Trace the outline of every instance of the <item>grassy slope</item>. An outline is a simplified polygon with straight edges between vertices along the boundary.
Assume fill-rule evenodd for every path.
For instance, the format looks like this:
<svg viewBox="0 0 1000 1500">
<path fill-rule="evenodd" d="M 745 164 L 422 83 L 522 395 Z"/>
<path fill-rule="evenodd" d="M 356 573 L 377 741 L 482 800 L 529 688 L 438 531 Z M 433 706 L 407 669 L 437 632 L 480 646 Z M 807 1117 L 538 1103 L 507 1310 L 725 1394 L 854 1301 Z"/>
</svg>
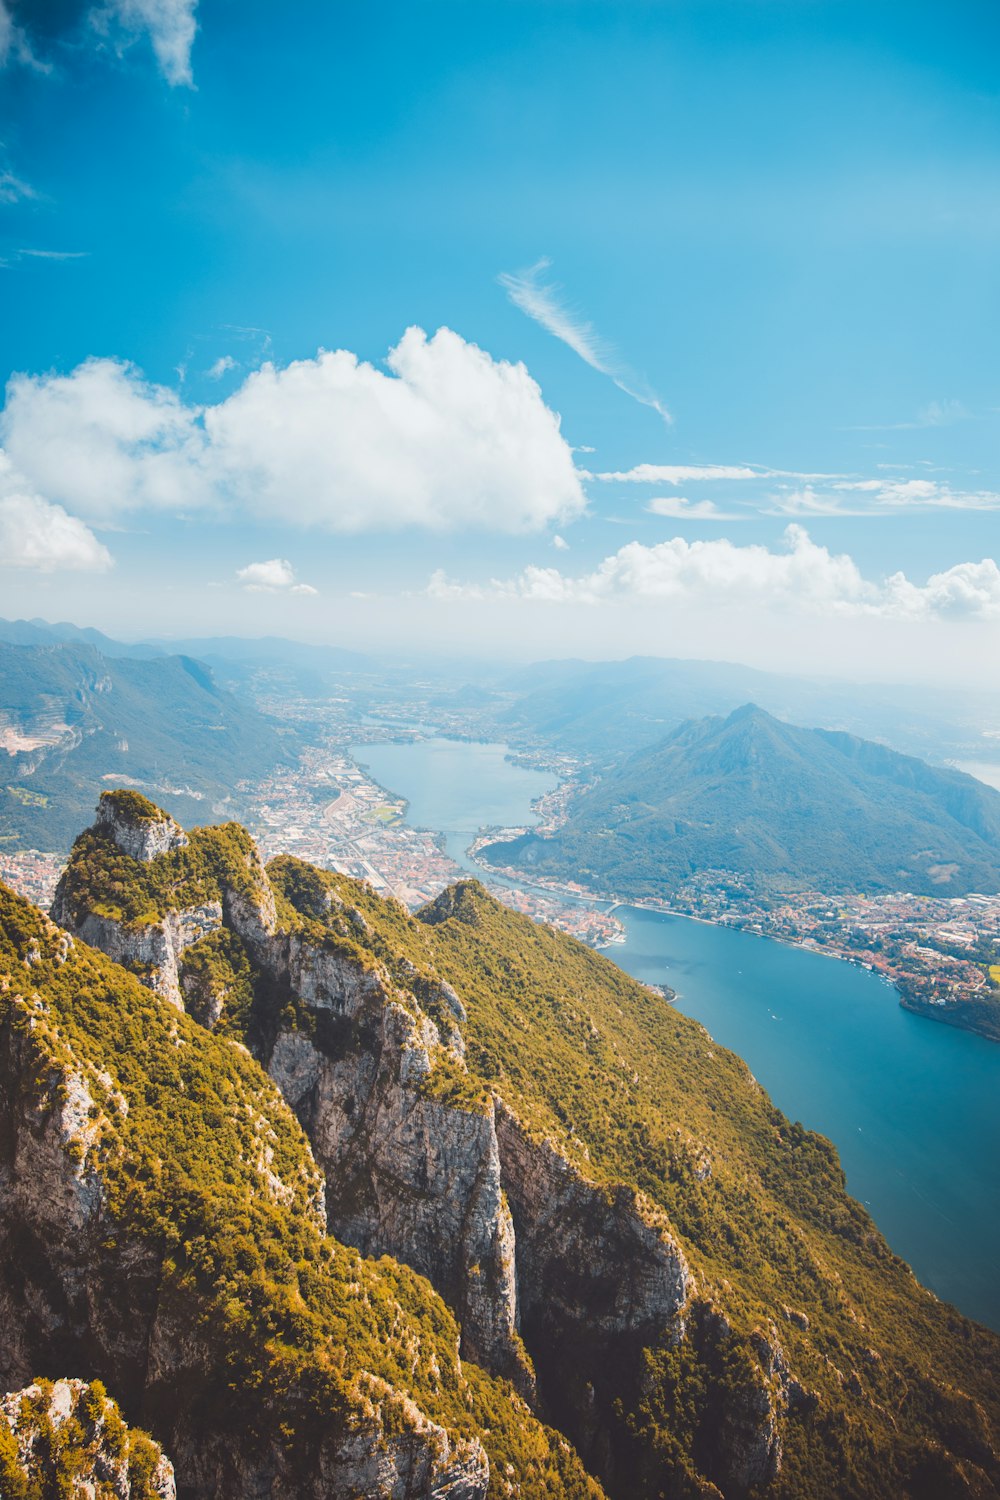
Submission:
<svg viewBox="0 0 1000 1500">
<path fill-rule="evenodd" d="M 666 1210 L 691 1262 L 703 1297 L 716 1300 L 747 1339 L 774 1319 L 794 1373 L 822 1401 L 787 1424 L 785 1468 L 772 1493 L 777 1497 L 916 1495 L 934 1500 L 953 1494 L 1000 1492 L 995 1447 L 1000 1341 L 922 1289 L 846 1188 L 832 1144 L 783 1118 L 735 1055 L 716 1045 L 704 1030 L 592 950 L 498 905 L 473 881 L 455 887 L 414 917 L 359 882 L 283 857 L 268 867 L 282 922 L 301 925 L 364 964 L 376 956 L 433 1013 L 434 975 L 449 979 L 466 1002 L 469 1074 L 438 1067 L 428 1084 L 464 1107 L 476 1108 L 491 1090 L 503 1096 L 533 1133 L 553 1139 L 590 1179 L 640 1188 Z M 73 864 L 87 901 L 112 894 L 109 913 L 152 914 L 177 903 L 195 869 L 200 892 L 217 887 L 219 865 L 245 871 L 245 833 L 232 829 L 193 831 L 189 848 L 142 868 L 104 848 L 103 858 L 118 863 L 119 890 L 111 892 L 91 834 L 82 836 Z M 682 1352 L 650 1351 L 645 1400 L 630 1418 L 649 1454 L 688 1465 L 712 1438 L 710 1401 L 701 1388 L 706 1374 Z M 216 934 L 185 957 L 234 988 L 224 1024 L 251 1042 L 273 1023 L 238 945 Z M 990 1473 L 979 1490 L 964 1488 L 962 1465 Z"/>
<path fill-rule="evenodd" d="M 773 1319 L 795 1375 L 822 1398 L 817 1410 L 788 1424 L 785 1468 L 770 1494 L 780 1497 L 926 1495 L 929 1500 L 967 1492 L 955 1466 L 981 1464 L 992 1476 L 979 1493 L 1000 1493 L 996 1454 L 1000 1339 L 935 1299 L 889 1249 L 863 1207 L 848 1195 L 835 1149 L 828 1141 L 784 1119 L 738 1057 L 714 1043 L 705 1031 L 591 949 L 505 909 L 473 882 L 461 884 L 412 918 L 359 883 L 283 860 L 269 867 L 283 889 L 326 886 L 363 914 L 372 930 L 368 945 L 393 967 L 395 954 L 449 979 L 466 1001 L 470 1090 L 477 1080 L 502 1095 L 535 1133 L 550 1137 L 592 1180 L 632 1184 L 667 1210 L 705 1296 L 722 1304 L 731 1321 L 748 1333 Z M 634 1419 L 653 1449 L 681 1425 L 685 1402 L 697 1409 L 696 1372 L 680 1370 L 677 1358 L 662 1350 L 651 1354 L 647 1400 Z M 690 1418 L 689 1451 L 706 1439 L 697 1411 Z M 786 1307 L 808 1319 L 807 1329 L 784 1317 Z"/>
<path fill-rule="evenodd" d="M 524 1495 L 598 1496 L 569 1446 L 534 1420 L 509 1388 L 456 1360 L 458 1330 L 448 1310 L 423 1279 L 388 1259 L 371 1262 L 319 1232 L 310 1204 L 319 1178 L 301 1131 L 270 1081 L 242 1049 L 201 1029 L 94 950 L 77 942 L 64 964 L 59 962 L 58 933 L 34 908 L 0 885 L 0 1027 L 33 1034 L 43 1088 L 63 1065 L 82 1069 L 112 1123 L 100 1146 L 109 1207 L 127 1233 L 164 1248 L 162 1296 L 188 1304 L 215 1352 L 201 1389 L 171 1395 L 201 1409 L 206 1421 L 283 1442 L 290 1457 L 307 1466 L 318 1442 L 359 1407 L 365 1371 L 372 1371 L 414 1398 L 425 1413 L 458 1434 L 482 1434 L 496 1476 L 510 1463 Z M 262 1135 L 274 1153 L 269 1166 L 291 1190 L 287 1203 L 264 1192 L 258 1166 Z M 45 1001 L 45 1020 L 22 994 L 27 988 Z M 113 1105 L 112 1090 L 119 1090 L 130 1106 L 125 1115 Z M 139 1414 L 157 1431 L 164 1413 Z M 39 955 L 28 970 L 23 957 L 33 946 Z"/>
</svg>

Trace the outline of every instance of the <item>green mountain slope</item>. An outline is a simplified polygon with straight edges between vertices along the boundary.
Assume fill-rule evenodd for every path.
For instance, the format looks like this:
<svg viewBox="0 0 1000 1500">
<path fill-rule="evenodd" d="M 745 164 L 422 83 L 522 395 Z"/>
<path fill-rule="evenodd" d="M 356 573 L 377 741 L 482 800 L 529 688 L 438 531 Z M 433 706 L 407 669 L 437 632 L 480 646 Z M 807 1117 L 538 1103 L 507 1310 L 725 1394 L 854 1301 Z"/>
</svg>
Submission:
<svg viewBox="0 0 1000 1500">
<path fill-rule="evenodd" d="M 567 1444 L 538 1423 L 512 1390 L 458 1359 L 456 1322 L 425 1280 L 395 1262 L 367 1260 L 325 1234 L 322 1181 L 304 1136 L 273 1084 L 241 1046 L 211 1034 L 88 945 L 72 941 L 26 902 L 0 886 L 0 1290 L 4 1311 L 0 1343 L 0 1380 L 6 1390 L 26 1384 L 26 1368 L 54 1376 L 65 1370 L 104 1381 L 129 1418 L 152 1430 L 176 1465 L 179 1493 L 193 1500 L 401 1494 L 483 1497 L 488 1469 L 495 1475 L 490 1495 L 600 1497 Z"/>
<path fill-rule="evenodd" d="M 1000 1340 L 933 1298 L 885 1243 L 863 1208 L 848 1196 L 834 1147 L 781 1116 L 738 1058 L 715 1044 L 705 1031 L 588 947 L 506 910 L 473 881 L 452 888 L 414 916 L 359 882 L 282 857 L 263 871 L 243 830 L 192 830 L 187 844 L 134 858 L 121 851 L 134 830 L 134 807 L 110 797 L 104 821 L 79 839 L 59 900 L 63 921 L 133 960 L 148 985 L 163 984 L 168 958 L 140 945 L 152 928 L 181 934 L 186 910 L 218 904 L 212 928 L 173 953 L 175 997 L 206 1025 L 244 1042 L 279 1084 L 309 1135 L 326 1176 L 328 1222 L 340 1238 L 413 1265 L 434 1282 L 485 1364 L 508 1370 L 616 1499 L 937 1500 L 1000 1495 Z M 145 829 L 156 811 L 138 808 Z"/>
<path fill-rule="evenodd" d="M 205 820 L 215 808 L 226 803 L 241 778 L 261 775 L 290 756 L 288 740 L 272 721 L 219 687 L 206 666 L 186 656 L 149 659 L 110 659 L 89 645 L 0 645 L 0 825 L 4 848 L 67 849 L 109 779 L 135 781 L 183 818 Z"/>
<path fill-rule="evenodd" d="M 550 837 L 528 836 L 484 850 L 485 859 L 583 881 L 596 889 L 631 896 L 664 896 L 694 872 L 735 871 L 755 876 L 764 890 L 906 890 L 944 895 L 1000 890 L 1000 794 L 963 773 L 935 767 L 842 732 L 795 728 L 749 704 L 728 716 L 685 724 L 656 746 L 634 755 L 574 798 L 566 824 Z"/>
</svg>

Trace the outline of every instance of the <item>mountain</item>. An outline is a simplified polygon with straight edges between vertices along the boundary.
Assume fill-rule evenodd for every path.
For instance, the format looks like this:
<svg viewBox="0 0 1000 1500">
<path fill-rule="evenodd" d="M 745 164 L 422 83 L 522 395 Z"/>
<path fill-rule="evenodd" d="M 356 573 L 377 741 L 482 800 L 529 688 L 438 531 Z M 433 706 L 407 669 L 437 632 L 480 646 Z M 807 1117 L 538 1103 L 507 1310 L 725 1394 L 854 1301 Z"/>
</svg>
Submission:
<svg viewBox="0 0 1000 1500">
<path fill-rule="evenodd" d="M 482 850 L 480 858 L 581 881 L 597 890 L 632 896 L 665 896 L 695 872 L 736 872 L 754 876 L 763 890 L 900 891 L 946 895 L 1000 890 L 1000 793 L 961 772 L 940 768 L 842 732 L 800 728 L 780 721 L 750 704 L 724 718 L 713 717 L 685 724 L 652 748 L 638 752 L 574 797 L 565 824 L 548 838 L 532 834 Z"/>
<path fill-rule="evenodd" d="M 274 1084 L 242 1046 L 203 1027 L 84 942 L 72 938 L 0 886 L 0 1389 L 18 1391 L 42 1373 L 102 1382 L 129 1421 L 150 1429 L 172 1460 L 183 1500 L 398 1500 L 402 1496 L 484 1500 L 492 1470 L 495 1494 L 601 1499 L 566 1440 L 542 1425 L 512 1388 L 459 1358 L 456 1320 L 425 1279 L 395 1261 L 367 1259 L 327 1233 L 324 1182 L 301 1129 Z M 68 1486 L 23 1491 L 28 1497 L 87 1494 Z M 0 1430 L 0 1464 L 12 1460 Z M 242 866 L 243 895 L 254 875 Z M 132 1493 L 151 1500 L 149 1484 Z"/>
<path fill-rule="evenodd" d="M 599 1496 L 620 1500 L 985 1500 L 1000 1495 L 1000 1339 L 926 1293 L 848 1194 L 833 1146 L 780 1115 L 742 1062 L 652 991 L 588 948 L 505 909 L 472 880 L 455 885 L 413 916 L 362 883 L 284 856 L 263 869 L 251 838 L 236 825 L 185 832 L 159 809 L 131 791 L 104 795 L 96 824 L 78 839 L 53 909 L 66 935 L 10 896 L 5 932 L 12 983 L 0 995 L 27 1050 L 0 1052 L 0 1098 L 18 1101 L 23 1196 L 31 1211 L 0 1199 L 0 1345 L 18 1349 L 14 1379 L 39 1363 L 83 1361 L 167 1449 L 183 1495 L 250 1496 L 266 1462 L 280 1466 L 272 1496 Z M 361 1463 L 379 1438 L 396 1463 L 404 1433 L 465 1466 L 454 1482 L 359 1486 L 336 1435 L 357 1422 L 351 1462 Z M 95 1231 L 66 1233 L 63 1201 L 32 1189 L 32 1153 L 51 1175 L 68 1150 L 77 1208 L 97 1217 Z M 47 1315 L 80 1280 L 75 1341 Z M 57 1061 L 100 1101 L 96 1114 L 76 1088 L 46 1082 Z M 125 1335 L 170 1319 L 141 1350 Z M 300 1466 L 297 1489 L 284 1479 L 293 1455 Z M 107 1187 L 84 1192 L 98 1167 Z M 101 1298 L 115 1289 L 117 1321 Z"/>
<path fill-rule="evenodd" d="M 0 645 L 0 748 L 4 762 L 0 785 L 0 820 L 5 848 L 67 849 L 101 789 L 111 781 L 130 781 L 156 793 L 179 816 L 205 821 L 218 807 L 236 807 L 237 784 L 242 778 L 259 776 L 291 758 L 288 732 L 219 686 L 206 665 L 182 655 L 149 659 L 109 658 L 88 644 Z"/>
<path fill-rule="evenodd" d="M 784 720 L 811 723 L 882 741 L 899 750 L 933 760 L 990 759 L 994 753 L 982 731 L 1000 729 L 1000 694 L 806 679 L 764 672 L 737 663 L 634 657 L 624 661 L 592 662 L 578 660 L 541 662 L 508 677 L 503 685 L 516 699 L 498 718 L 499 737 L 528 738 L 605 763 L 653 744 L 689 719 L 728 714 L 750 699 Z"/>
<path fill-rule="evenodd" d="M 92 646 L 103 655 L 111 658 L 128 657 L 147 659 L 163 655 L 159 648 L 150 644 L 128 644 L 117 641 L 98 630 L 88 627 L 81 628 L 68 622 L 51 624 L 38 617 L 29 621 L 21 620 L 12 621 L 0 620 L 0 642 L 17 645 L 79 644 Z"/>
</svg>

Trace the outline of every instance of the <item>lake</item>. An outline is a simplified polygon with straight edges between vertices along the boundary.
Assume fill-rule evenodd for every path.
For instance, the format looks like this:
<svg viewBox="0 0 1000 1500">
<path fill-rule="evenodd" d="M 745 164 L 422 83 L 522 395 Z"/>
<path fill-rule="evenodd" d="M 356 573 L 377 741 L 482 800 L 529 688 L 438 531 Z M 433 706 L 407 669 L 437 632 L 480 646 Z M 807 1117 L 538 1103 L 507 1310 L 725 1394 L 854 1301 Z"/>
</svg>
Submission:
<svg viewBox="0 0 1000 1500">
<path fill-rule="evenodd" d="M 883 1233 L 926 1285 L 970 1316 L 1000 1328 L 1000 1045 L 903 1011 L 893 990 L 869 973 L 846 963 L 728 929 L 635 908 L 619 908 L 628 939 L 606 954 L 636 978 L 673 987 L 680 1008 L 703 1023 L 718 1041 L 741 1054 L 783 1112 L 833 1139 L 840 1152 L 851 1192 L 866 1204 Z M 554 776 L 511 765 L 504 746 L 431 739 L 412 743 L 363 745 L 353 752 L 382 785 L 409 800 L 408 822 L 446 834 L 450 855 L 478 874 L 463 850 L 482 826 L 531 824 L 531 801 L 555 785 Z"/>
</svg>

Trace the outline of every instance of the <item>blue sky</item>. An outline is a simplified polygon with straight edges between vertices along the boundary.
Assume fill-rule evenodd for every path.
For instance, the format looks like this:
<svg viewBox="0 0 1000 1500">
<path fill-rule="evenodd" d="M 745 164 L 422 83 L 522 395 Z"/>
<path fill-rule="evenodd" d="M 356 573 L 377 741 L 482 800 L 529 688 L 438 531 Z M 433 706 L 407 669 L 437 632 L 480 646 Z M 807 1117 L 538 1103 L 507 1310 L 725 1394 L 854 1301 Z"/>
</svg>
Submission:
<svg viewBox="0 0 1000 1500">
<path fill-rule="evenodd" d="M 266 5 L 255 0 L 110 0 L 91 9 L 72 0 L 0 0 L 0 365 L 9 390 L 0 428 L 1 612 L 75 618 L 122 634 L 271 631 L 350 644 L 449 644 L 522 654 L 664 652 L 860 674 L 982 678 L 1000 646 L 1000 367 L 996 350 L 1000 305 L 1000 13 L 995 5 L 527 0 Z"/>
</svg>

